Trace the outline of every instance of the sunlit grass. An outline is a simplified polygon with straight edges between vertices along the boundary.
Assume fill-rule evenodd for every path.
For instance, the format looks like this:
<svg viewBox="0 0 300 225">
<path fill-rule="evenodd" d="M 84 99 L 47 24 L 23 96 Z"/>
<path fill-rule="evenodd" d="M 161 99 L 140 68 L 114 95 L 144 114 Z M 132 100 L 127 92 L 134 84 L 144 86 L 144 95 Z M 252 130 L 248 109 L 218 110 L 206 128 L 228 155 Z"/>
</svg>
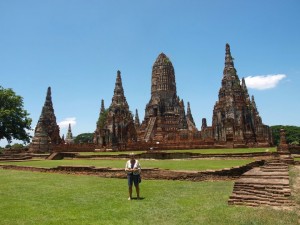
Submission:
<svg viewBox="0 0 300 225">
<path fill-rule="evenodd" d="M 259 208 L 228 206 L 227 201 L 232 191 L 233 181 L 201 182 L 145 180 L 141 183 L 141 192 L 142 200 L 127 201 L 127 179 L 98 178 L 93 176 L 85 176 L 16 171 L 0 170 L 0 224 L 11 225 L 23 225 L 70 224 L 74 225 L 85 224 L 103 224 L 107 225 L 146 224 L 150 225 L 212 224 L 232 225 L 247 224 L 270 225 L 293 225 L 298 223 L 296 211 L 274 210 L 270 208 Z"/>
<path fill-rule="evenodd" d="M 199 159 L 191 160 L 187 159 L 181 160 L 145 160 L 141 159 L 140 162 L 143 167 L 147 167 L 176 170 L 197 170 L 218 169 L 229 168 L 231 167 L 244 165 L 255 160 L 250 159 Z M 73 159 L 75 160 L 69 159 L 71 160 L 37 160 L 17 162 L 0 162 L 0 164 L 5 165 L 20 165 L 24 166 L 45 167 L 49 168 L 58 166 L 63 165 L 79 165 L 101 167 L 124 168 L 126 160 L 114 159 L 88 160 L 90 159 Z"/>
<path fill-rule="evenodd" d="M 275 152 L 277 148 L 273 147 L 269 147 L 271 148 L 239 148 L 219 149 L 196 149 L 176 150 L 160 150 L 158 151 L 170 153 L 174 153 L 178 152 L 182 153 L 187 152 L 195 153 L 208 154 L 223 154 L 242 153 L 247 153 L 266 152 Z M 131 152 L 129 151 L 121 151 L 117 152 L 81 152 L 77 154 L 84 155 L 111 155 L 128 154 Z M 148 152 L 146 151 L 134 151 L 135 154 L 138 154 Z"/>
<path fill-rule="evenodd" d="M 131 153 L 131 152 L 135 152 L 133 153 L 138 154 L 146 152 L 147 151 L 123 151 L 113 152 L 107 151 L 109 152 L 102 152 L 97 151 L 93 152 L 78 152 L 79 155 L 87 156 L 90 155 L 114 155 L 127 154 L 127 155 Z"/>
</svg>

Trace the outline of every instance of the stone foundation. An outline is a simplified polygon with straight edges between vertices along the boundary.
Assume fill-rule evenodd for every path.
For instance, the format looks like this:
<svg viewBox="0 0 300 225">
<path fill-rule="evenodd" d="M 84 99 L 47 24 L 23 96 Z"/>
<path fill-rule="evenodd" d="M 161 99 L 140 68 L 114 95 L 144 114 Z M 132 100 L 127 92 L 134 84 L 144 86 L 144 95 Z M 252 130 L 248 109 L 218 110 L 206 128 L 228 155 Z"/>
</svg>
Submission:
<svg viewBox="0 0 300 225">
<path fill-rule="evenodd" d="M 233 192 L 228 201 L 228 204 L 233 205 L 261 206 L 263 205 L 268 206 L 290 206 L 295 205 L 290 198 L 291 194 L 291 190 L 289 184 L 289 174 L 288 165 L 279 159 L 273 159 L 268 162 L 263 166 L 259 168 L 254 168 L 242 175 L 240 179 L 236 181 L 234 185 Z"/>
<path fill-rule="evenodd" d="M 194 181 L 217 180 L 230 180 L 239 178 L 242 174 L 251 169 L 258 166 L 263 165 L 264 161 L 260 159 L 260 161 L 253 162 L 243 166 L 228 168 L 217 170 L 193 171 L 164 170 L 156 168 L 142 168 L 142 179 L 155 179 L 178 180 Z M 72 174 L 93 175 L 102 177 L 113 178 L 126 178 L 126 174 L 123 168 L 115 168 L 87 166 L 60 166 L 53 168 L 40 168 L 28 166 L 2 165 L 0 168 L 6 169 L 21 170 L 29 171 L 50 172 Z"/>
</svg>

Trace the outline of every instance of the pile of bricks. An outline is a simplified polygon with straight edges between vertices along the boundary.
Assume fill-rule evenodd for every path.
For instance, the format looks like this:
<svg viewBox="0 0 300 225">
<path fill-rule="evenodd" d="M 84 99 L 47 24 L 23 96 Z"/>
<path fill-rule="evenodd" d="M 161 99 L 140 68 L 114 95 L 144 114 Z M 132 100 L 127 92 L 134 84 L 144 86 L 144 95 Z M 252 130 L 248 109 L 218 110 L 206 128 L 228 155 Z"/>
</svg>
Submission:
<svg viewBox="0 0 300 225">
<path fill-rule="evenodd" d="M 294 205 L 293 201 L 290 198 L 291 194 L 291 190 L 289 184 L 289 176 L 288 165 L 280 159 L 274 159 L 269 161 L 264 165 L 260 167 L 255 168 L 243 174 L 240 179 L 236 181 L 234 185 L 233 192 L 228 201 L 228 204 L 233 205 L 262 206 L 290 206 Z"/>
</svg>

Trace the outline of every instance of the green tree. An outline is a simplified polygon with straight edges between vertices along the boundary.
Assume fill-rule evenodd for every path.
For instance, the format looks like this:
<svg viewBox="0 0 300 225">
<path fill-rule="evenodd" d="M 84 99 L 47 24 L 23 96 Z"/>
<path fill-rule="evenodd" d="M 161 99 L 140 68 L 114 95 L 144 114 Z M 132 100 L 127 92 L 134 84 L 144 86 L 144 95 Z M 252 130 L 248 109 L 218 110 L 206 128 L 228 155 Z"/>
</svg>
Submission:
<svg viewBox="0 0 300 225">
<path fill-rule="evenodd" d="M 32 120 L 29 116 L 29 114 L 23 107 L 23 97 L 19 96 L 11 89 L 6 89 L 0 86 L 0 140 L 5 138 L 10 144 L 12 139 L 16 139 L 25 142 L 23 143 L 30 142 L 30 136 L 26 131 L 31 130 L 31 124 Z"/>
<path fill-rule="evenodd" d="M 92 133 L 83 133 L 81 134 L 80 134 L 74 138 L 74 142 L 75 144 L 84 143 L 91 143 L 93 142 L 93 138 L 94 134 Z"/>
<path fill-rule="evenodd" d="M 16 143 L 12 145 L 11 148 L 14 149 L 19 149 L 24 147 L 24 145 L 19 143 Z"/>
<path fill-rule="evenodd" d="M 279 144 L 280 140 L 280 129 L 284 129 L 286 132 L 286 140 L 288 144 L 297 143 L 299 143 L 300 141 L 300 127 L 295 126 L 291 126 L 275 125 L 276 126 L 271 126 L 273 135 L 274 144 L 277 145 Z"/>
<path fill-rule="evenodd" d="M 110 109 L 105 109 L 103 113 L 101 113 L 97 122 L 97 127 L 101 128 L 102 129 L 104 128 L 107 117 L 109 110 Z"/>
</svg>

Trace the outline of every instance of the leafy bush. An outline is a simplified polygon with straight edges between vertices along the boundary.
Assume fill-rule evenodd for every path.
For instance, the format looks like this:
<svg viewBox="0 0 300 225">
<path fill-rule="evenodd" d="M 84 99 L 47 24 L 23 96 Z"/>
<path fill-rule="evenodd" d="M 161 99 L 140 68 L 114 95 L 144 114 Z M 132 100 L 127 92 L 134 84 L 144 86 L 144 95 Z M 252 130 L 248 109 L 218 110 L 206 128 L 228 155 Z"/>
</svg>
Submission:
<svg viewBox="0 0 300 225">
<path fill-rule="evenodd" d="M 19 149 L 24 147 L 24 145 L 22 144 L 16 143 L 12 145 L 11 148 L 14 149 Z"/>
<path fill-rule="evenodd" d="M 105 110 L 104 111 L 104 112 L 100 114 L 99 118 L 97 122 L 97 127 L 102 128 L 100 129 L 104 128 L 107 117 L 109 110 L 107 109 Z"/>
<path fill-rule="evenodd" d="M 291 126 L 275 125 L 276 126 L 271 126 L 272 130 L 273 138 L 275 146 L 276 145 L 278 145 L 280 141 L 280 129 L 285 129 L 286 133 L 286 139 L 288 144 L 297 143 L 299 144 L 300 140 L 300 127 L 295 126 Z"/>
<path fill-rule="evenodd" d="M 84 143 L 91 143 L 93 142 L 93 138 L 94 134 L 92 133 L 83 133 L 81 134 L 80 134 L 74 138 L 74 142 L 75 144 Z"/>
</svg>

